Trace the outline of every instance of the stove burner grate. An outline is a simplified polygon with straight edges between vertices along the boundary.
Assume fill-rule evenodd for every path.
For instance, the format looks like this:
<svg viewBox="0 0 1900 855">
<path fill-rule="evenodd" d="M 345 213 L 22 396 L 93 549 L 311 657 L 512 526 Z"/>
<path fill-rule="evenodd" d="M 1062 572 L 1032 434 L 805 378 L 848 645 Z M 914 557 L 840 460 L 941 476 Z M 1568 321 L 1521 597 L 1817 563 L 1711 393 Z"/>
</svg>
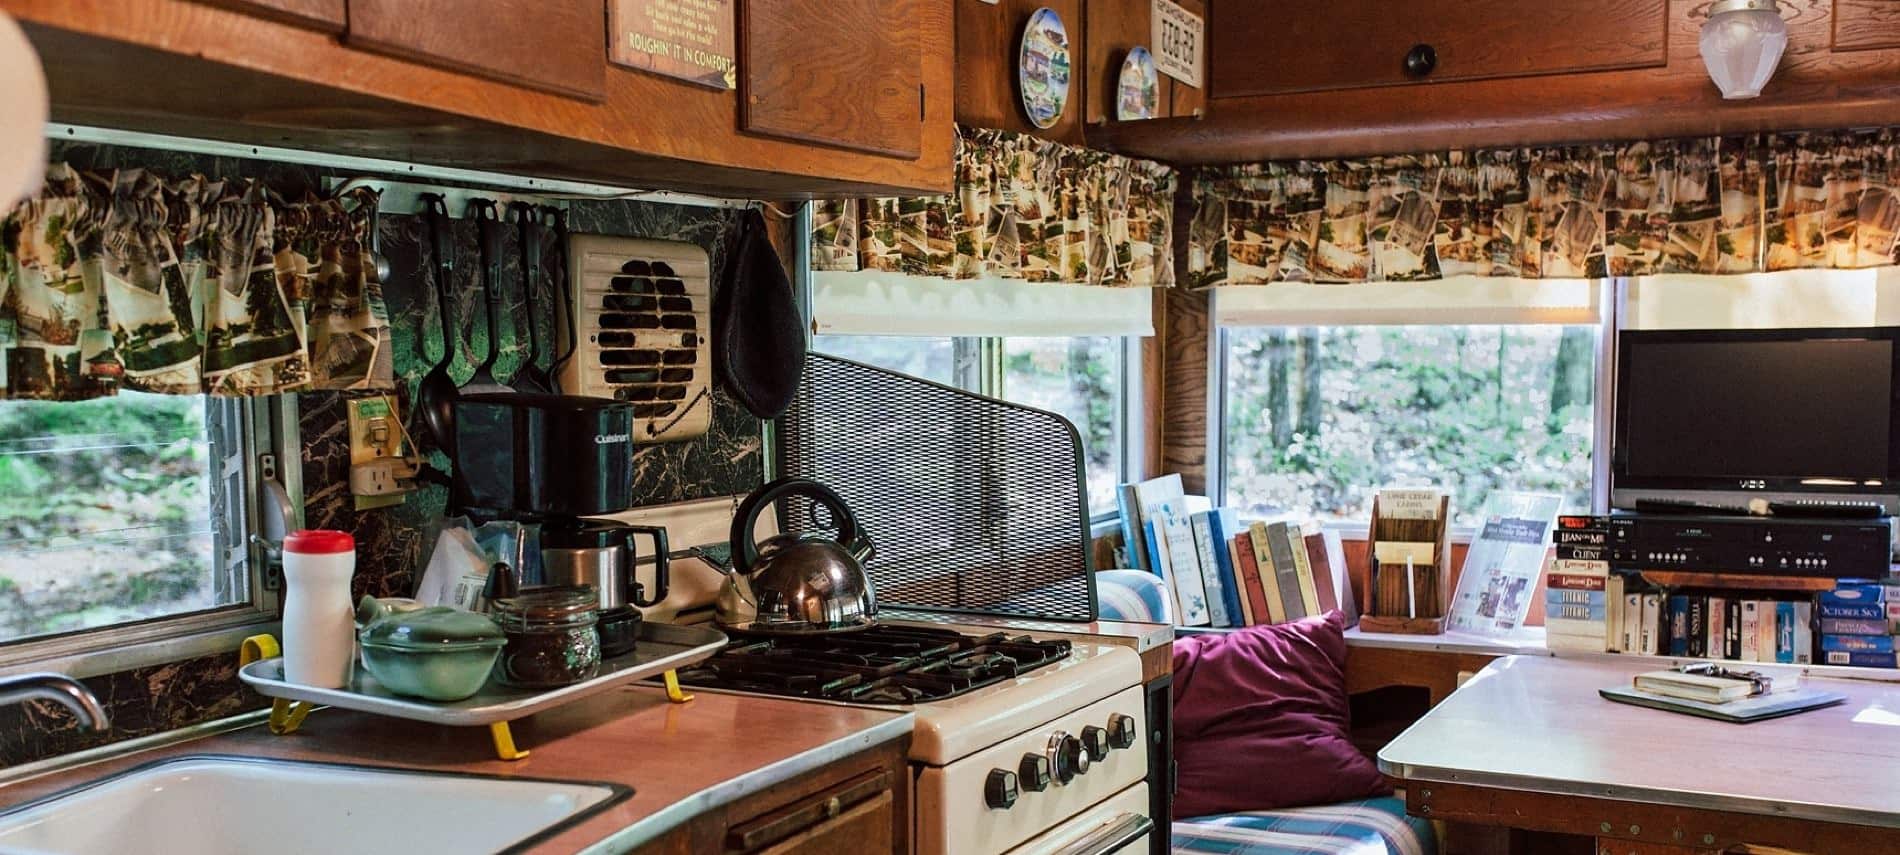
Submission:
<svg viewBox="0 0 1900 855">
<path fill-rule="evenodd" d="M 835 636 L 770 636 L 735 634 L 734 642 L 713 657 L 679 672 L 679 680 L 687 686 L 870 704 L 909 704 L 948 699 L 975 689 L 1009 680 L 1068 657 L 1072 648 L 1067 640 L 1043 640 L 1000 632 L 977 636 L 937 627 L 882 626 Z"/>
</svg>

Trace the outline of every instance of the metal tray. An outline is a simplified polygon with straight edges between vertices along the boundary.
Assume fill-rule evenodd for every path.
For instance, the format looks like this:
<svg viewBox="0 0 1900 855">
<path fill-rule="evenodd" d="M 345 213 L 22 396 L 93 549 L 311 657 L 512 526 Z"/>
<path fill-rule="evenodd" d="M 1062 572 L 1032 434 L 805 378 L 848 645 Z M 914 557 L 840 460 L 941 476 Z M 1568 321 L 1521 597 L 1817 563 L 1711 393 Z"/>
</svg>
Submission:
<svg viewBox="0 0 1900 855">
<path fill-rule="evenodd" d="M 709 627 L 683 626 L 642 621 L 635 651 L 603 661 L 600 673 L 587 681 L 550 690 L 514 689 L 492 681 L 473 697 L 450 703 L 438 703 L 395 694 L 384 688 L 359 665 L 349 688 L 327 689 L 285 682 L 280 658 L 257 661 L 240 669 L 240 679 L 267 697 L 307 702 L 430 723 L 455 726 L 477 726 L 513 720 L 704 660 L 728 643 L 726 635 Z"/>
</svg>

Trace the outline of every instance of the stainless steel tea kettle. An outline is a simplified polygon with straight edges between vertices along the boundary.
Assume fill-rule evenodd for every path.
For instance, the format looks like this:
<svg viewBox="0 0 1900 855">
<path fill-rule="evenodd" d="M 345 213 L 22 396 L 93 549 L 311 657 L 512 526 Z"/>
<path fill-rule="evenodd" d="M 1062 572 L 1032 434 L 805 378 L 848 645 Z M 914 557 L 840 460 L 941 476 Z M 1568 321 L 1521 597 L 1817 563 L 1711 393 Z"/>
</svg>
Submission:
<svg viewBox="0 0 1900 855">
<path fill-rule="evenodd" d="M 731 530 L 732 566 L 717 601 L 717 621 L 723 626 L 737 631 L 767 634 L 818 634 L 866 629 L 876 623 L 877 601 L 863 565 L 874 553 L 874 546 L 840 496 L 828 487 L 808 479 L 786 478 L 765 485 L 747 497 L 737 509 Z M 755 543 L 754 532 L 759 515 L 781 499 L 800 495 L 827 509 L 838 532 L 835 538 L 822 535 L 780 534 Z"/>
</svg>

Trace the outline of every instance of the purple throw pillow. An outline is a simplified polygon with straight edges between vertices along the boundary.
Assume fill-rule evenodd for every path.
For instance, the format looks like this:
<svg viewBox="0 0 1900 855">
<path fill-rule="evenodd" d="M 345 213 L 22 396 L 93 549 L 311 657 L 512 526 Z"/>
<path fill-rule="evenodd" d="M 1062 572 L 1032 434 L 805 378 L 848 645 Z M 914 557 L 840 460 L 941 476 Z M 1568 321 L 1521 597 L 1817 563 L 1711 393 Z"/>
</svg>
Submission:
<svg viewBox="0 0 1900 855">
<path fill-rule="evenodd" d="M 1349 714 L 1344 669 L 1347 652 L 1341 615 L 1337 611 L 1285 624 L 1250 627 L 1230 633 L 1200 635 L 1176 639 L 1173 648 L 1173 726 L 1179 782 L 1173 809 L 1175 818 L 1332 803 L 1388 794 L 1392 791 L 1375 765 L 1354 747 L 1347 734 Z"/>
</svg>

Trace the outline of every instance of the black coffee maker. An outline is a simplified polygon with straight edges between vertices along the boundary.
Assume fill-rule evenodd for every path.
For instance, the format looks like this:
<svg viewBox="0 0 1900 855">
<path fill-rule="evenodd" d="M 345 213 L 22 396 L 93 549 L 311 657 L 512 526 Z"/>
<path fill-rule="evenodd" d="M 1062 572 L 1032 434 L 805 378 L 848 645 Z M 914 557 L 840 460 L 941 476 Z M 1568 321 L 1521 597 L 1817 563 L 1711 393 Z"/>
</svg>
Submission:
<svg viewBox="0 0 1900 855">
<path fill-rule="evenodd" d="M 532 393 L 483 393 L 456 400 L 454 505 L 471 515 L 539 524 L 541 568 L 522 568 L 521 587 L 589 585 L 599 591 L 602 653 L 610 657 L 632 650 L 642 607 L 658 604 L 668 593 L 668 543 L 664 528 L 634 525 L 594 518 L 624 511 L 632 506 L 633 448 L 632 443 L 633 405 L 611 399 Z M 636 576 L 635 536 L 651 537 L 655 565 L 651 596 Z"/>
</svg>

